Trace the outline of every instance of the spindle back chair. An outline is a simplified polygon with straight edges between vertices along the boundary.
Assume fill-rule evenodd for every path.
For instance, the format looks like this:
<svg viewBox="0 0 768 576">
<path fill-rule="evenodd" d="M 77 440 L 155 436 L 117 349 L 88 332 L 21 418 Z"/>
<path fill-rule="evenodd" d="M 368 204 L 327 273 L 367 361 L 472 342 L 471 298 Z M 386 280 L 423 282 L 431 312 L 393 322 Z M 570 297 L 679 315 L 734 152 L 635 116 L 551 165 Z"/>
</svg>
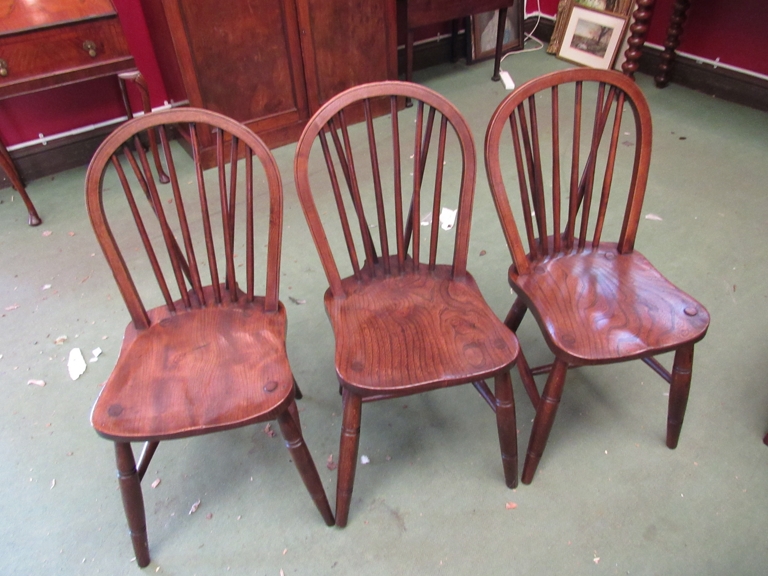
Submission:
<svg viewBox="0 0 768 576">
<path fill-rule="evenodd" d="M 334 331 L 336 372 L 342 389 L 343 413 L 336 509 L 337 526 L 346 525 L 356 465 L 362 402 L 408 395 L 460 384 L 473 383 L 496 413 L 506 485 L 513 487 L 517 484 L 517 454 L 514 406 L 509 371 L 519 353 L 516 339 L 489 309 L 466 266 L 476 173 L 475 147 L 468 125 L 456 108 L 440 95 L 424 87 L 404 82 L 381 82 L 351 88 L 324 104 L 309 122 L 298 143 L 295 162 L 295 179 L 300 200 L 329 284 L 324 303 Z M 495 377 L 495 397 L 483 379 Z M 404 98 L 411 98 L 415 106 L 403 110 Z M 375 119 L 377 107 L 389 113 Z M 353 126 L 351 119 L 362 115 L 362 122 Z M 450 222 L 455 209 L 455 226 Z"/>
<path fill-rule="evenodd" d="M 281 181 L 274 158 L 262 141 L 240 123 L 216 113 L 198 109 L 182 108 L 145 115 L 127 122 L 108 136 L 92 158 L 86 177 L 86 202 L 92 225 L 131 317 L 116 365 L 94 405 L 91 420 L 98 434 L 115 442 L 119 482 L 137 561 L 142 568 L 150 562 L 141 481 L 160 441 L 203 434 L 276 419 L 303 480 L 327 524 L 333 524 L 333 516 L 302 433 L 294 398 L 298 394 L 285 351 L 286 313 L 278 298 L 283 202 Z M 142 141 L 154 132 L 167 165 L 170 185 L 159 186 Z M 203 171 L 198 138 L 205 130 L 213 133 L 216 144 L 215 170 Z M 180 126 L 189 133 L 192 161 L 171 138 L 172 130 Z M 137 467 L 130 442 L 146 443 Z"/>
<path fill-rule="evenodd" d="M 670 283 L 634 247 L 648 177 L 652 140 L 651 112 L 639 87 L 630 79 L 616 72 L 570 68 L 531 80 L 506 97 L 495 111 L 488 126 L 485 143 L 485 163 L 492 194 L 512 260 L 507 277 L 517 297 L 504 323 L 516 332 L 526 312 L 530 308 L 555 358 L 554 364 L 530 370 L 523 356 L 518 365 L 527 381 L 533 374 L 550 373 L 541 398 L 534 387 L 526 387 L 537 411 L 521 480 L 531 482 L 547 441 L 563 389 L 567 367 L 607 363 L 641 358 L 671 384 L 667 428 L 667 446 L 677 446 L 689 392 L 694 344 L 705 336 L 710 317 L 702 305 Z M 671 373 L 654 358 L 657 354 L 676 352 Z M 608 211 L 609 204 L 623 206 L 623 211 Z"/>
</svg>

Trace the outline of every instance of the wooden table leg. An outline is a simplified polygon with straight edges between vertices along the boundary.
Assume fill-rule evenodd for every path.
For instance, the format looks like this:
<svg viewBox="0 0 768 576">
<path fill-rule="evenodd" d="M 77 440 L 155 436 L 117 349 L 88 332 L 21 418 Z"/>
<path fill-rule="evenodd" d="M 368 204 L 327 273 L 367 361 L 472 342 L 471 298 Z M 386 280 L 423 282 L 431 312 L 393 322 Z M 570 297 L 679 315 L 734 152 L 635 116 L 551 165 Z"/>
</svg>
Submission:
<svg viewBox="0 0 768 576">
<path fill-rule="evenodd" d="M 38 226 L 42 222 L 35 208 L 26 191 L 22 180 L 16 168 L 8 151 L 0 140 L 0 167 L 5 171 L 9 178 L 13 187 L 17 190 L 26 206 L 28 213 L 28 224 L 31 226 Z"/>
<path fill-rule="evenodd" d="M 152 112 L 149 96 L 148 86 L 143 76 L 138 70 L 134 70 L 118 74 L 118 79 L 122 97 L 128 118 L 132 119 L 133 115 L 126 89 L 126 81 L 131 81 L 137 88 L 142 101 L 143 113 L 148 114 Z M 149 132 L 150 149 L 152 154 L 160 183 L 169 183 L 170 180 L 163 170 L 160 160 L 155 133 L 151 129 Z"/>
<path fill-rule="evenodd" d="M 494 81 L 500 81 L 500 67 L 503 45 L 504 34 L 507 16 L 507 7 L 499 9 L 497 34 L 495 55 L 494 68 L 492 79 Z"/>
<path fill-rule="evenodd" d="M 690 0 L 676 0 L 674 4 L 672 15 L 667 32 L 667 37 L 664 43 L 664 50 L 660 56 L 661 60 L 657 74 L 655 77 L 655 83 L 657 87 L 662 88 L 668 85 L 676 54 L 675 51 L 680 43 L 679 37 L 682 33 L 684 24 L 687 18 L 687 12 L 691 4 Z"/>
<path fill-rule="evenodd" d="M 655 0 L 637 0 L 637 10 L 633 13 L 628 42 L 629 47 L 625 53 L 626 59 L 622 66 L 622 72 L 626 75 L 632 78 L 639 65 L 639 61 L 645 41 L 651 19 L 653 15 Z"/>
</svg>

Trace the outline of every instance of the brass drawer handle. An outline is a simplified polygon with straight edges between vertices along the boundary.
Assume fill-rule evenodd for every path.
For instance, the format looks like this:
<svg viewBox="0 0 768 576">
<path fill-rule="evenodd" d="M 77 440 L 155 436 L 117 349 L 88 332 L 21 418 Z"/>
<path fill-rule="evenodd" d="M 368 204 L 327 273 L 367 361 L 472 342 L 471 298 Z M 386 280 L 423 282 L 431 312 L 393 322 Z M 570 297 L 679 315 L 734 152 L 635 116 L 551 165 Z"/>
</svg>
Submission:
<svg viewBox="0 0 768 576">
<path fill-rule="evenodd" d="M 83 44 L 83 49 L 88 53 L 90 57 L 94 58 L 97 56 L 96 45 L 93 41 L 89 40 L 86 40 Z"/>
<path fill-rule="evenodd" d="M 4 77 L 8 76 L 9 72 L 7 63 L 4 59 L 0 59 L 0 77 Z"/>
</svg>

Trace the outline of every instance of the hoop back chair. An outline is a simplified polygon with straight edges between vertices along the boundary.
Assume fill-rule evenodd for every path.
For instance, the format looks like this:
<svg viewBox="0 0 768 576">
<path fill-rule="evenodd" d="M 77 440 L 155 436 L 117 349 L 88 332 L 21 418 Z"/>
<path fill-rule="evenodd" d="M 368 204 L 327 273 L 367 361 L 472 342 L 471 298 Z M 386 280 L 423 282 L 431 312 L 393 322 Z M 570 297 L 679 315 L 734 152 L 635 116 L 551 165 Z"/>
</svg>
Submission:
<svg viewBox="0 0 768 576">
<path fill-rule="evenodd" d="M 555 417 L 569 367 L 642 359 L 670 384 L 666 446 L 677 447 L 690 387 L 694 345 L 705 336 L 709 323 L 708 311 L 698 302 L 674 286 L 634 248 L 648 174 L 651 151 L 651 116 L 646 100 L 635 82 L 617 72 L 569 68 L 530 81 L 504 99 L 491 118 L 485 141 L 486 169 L 494 201 L 512 259 L 507 278 L 517 297 L 504 323 L 516 332 L 528 308 L 532 312 L 555 359 L 551 365 L 530 369 L 523 355 L 517 367 L 532 381 L 532 374 L 549 373 L 541 398 L 535 388 L 526 389 L 537 410 L 521 479 L 530 484 L 543 452 Z M 670 373 L 654 356 L 674 350 L 673 366 Z M 624 203 L 624 212 L 617 215 L 608 210 L 609 199 L 613 205 Z M 512 196 L 518 217 L 513 217 Z M 613 241 L 604 240 L 613 231 Z M 522 220 L 523 235 L 517 227 Z"/>
<path fill-rule="evenodd" d="M 333 516 L 316 469 L 302 435 L 294 397 L 298 394 L 285 351 L 286 313 L 278 298 L 282 219 L 282 185 L 274 158 L 260 139 L 238 122 L 211 111 L 184 108 L 150 114 L 127 122 L 112 133 L 95 153 L 86 176 L 86 203 L 93 227 L 131 317 L 116 365 L 92 409 L 91 422 L 97 433 L 115 443 L 119 483 L 137 562 L 142 568 L 150 562 L 141 482 L 159 441 L 199 435 L 276 419 L 302 479 L 328 526 L 333 524 Z M 155 132 L 168 167 L 170 186 L 158 187 L 142 143 L 150 131 Z M 216 142 L 216 169 L 204 174 L 198 142 L 203 130 L 213 131 Z M 189 131 L 193 161 L 169 140 L 169 128 L 181 125 Z M 137 467 L 131 442 L 145 442 Z M 264 268 L 263 286 L 256 273 Z"/>
<path fill-rule="evenodd" d="M 447 100 L 425 87 L 403 82 L 379 82 L 352 88 L 336 96 L 318 110 L 300 137 L 295 160 L 295 179 L 301 203 L 329 284 L 324 303 L 335 335 L 335 366 L 342 391 L 343 411 L 336 503 L 337 526 L 346 526 L 358 452 L 362 402 L 404 396 L 472 382 L 496 413 L 505 481 L 510 488 L 517 485 L 517 449 L 514 403 L 509 372 L 518 354 L 518 342 L 490 310 L 466 266 L 476 169 L 474 142 L 465 120 Z M 449 231 L 441 228 L 440 215 L 450 205 L 458 208 L 455 228 Z M 389 111 L 385 117 L 374 119 L 377 106 Z M 483 380 L 495 377 L 495 396 Z M 411 98 L 415 106 L 402 111 L 401 101 Z M 364 122 L 350 127 L 350 119 L 362 115 Z M 321 212 L 334 214 L 322 221 Z M 309 157 L 314 145 L 316 163 Z"/>
</svg>

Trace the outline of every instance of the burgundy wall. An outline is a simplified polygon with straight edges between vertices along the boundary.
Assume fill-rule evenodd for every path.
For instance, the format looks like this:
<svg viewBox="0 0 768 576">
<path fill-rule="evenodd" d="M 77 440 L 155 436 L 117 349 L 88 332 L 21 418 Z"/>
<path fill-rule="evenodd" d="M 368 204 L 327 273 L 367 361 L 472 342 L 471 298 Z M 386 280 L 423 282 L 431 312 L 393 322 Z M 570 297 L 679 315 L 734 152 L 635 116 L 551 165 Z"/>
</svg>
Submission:
<svg viewBox="0 0 768 576">
<path fill-rule="evenodd" d="M 124 114 L 116 82 L 109 78 L 0 101 L 0 132 L 7 146 L 35 139 L 40 132 L 49 135 L 115 118 Z M 719 57 L 722 63 L 768 75 L 768 44 L 765 40 L 765 24 L 768 20 L 768 0 L 740 0 L 736 2 L 723 2 L 719 0 L 693 0 L 688 20 L 679 50 L 713 60 Z M 183 99 L 183 93 L 173 74 L 167 75 L 169 86 L 164 85 L 146 22 L 144 10 L 160 3 L 148 3 L 144 0 L 113 0 L 137 64 L 149 83 L 153 106 L 160 106 L 170 97 L 176 100 Z M 657 0 L 654 20 L 647 41 L 657 44 L 663 43 L 674 0 Z M 558 0 L 540 0 L 542 13 L 555 15 Z M 527 0 L 527 12 L 537 10 L 537 0 Z M 438 27 L 427 32 L 426 36 L 435 34 L 443 29 Z M 166 54 L 162 53 L 160 60 L 167 63 Z M 163 52 L 169 51 L 170 47 L 162 47 Z"/>
</svg>

